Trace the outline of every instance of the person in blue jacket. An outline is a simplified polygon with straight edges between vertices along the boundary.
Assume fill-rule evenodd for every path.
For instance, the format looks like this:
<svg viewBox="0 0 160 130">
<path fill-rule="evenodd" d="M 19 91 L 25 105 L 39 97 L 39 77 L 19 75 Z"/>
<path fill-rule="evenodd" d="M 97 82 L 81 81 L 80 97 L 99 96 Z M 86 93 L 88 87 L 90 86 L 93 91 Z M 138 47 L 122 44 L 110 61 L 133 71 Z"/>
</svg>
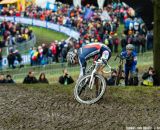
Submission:
<svg viewBox="0 0 160 130">
<path fill-rule="evenodd" d="M 121 53 L 121 58 L 124 58 L 126 60 L 125 67 L 125 84 L 127 87 L 128 83 L 128 79 L 130 73 L 130 82 L 133 82 L 134 77 L 136 76 L 136 72 L 137 58 L 137 54 L 134 50 L 134 46 L 132 44 L 128 44 L 126 47 L 126 50 L 122 52 Z"/>
</svg>

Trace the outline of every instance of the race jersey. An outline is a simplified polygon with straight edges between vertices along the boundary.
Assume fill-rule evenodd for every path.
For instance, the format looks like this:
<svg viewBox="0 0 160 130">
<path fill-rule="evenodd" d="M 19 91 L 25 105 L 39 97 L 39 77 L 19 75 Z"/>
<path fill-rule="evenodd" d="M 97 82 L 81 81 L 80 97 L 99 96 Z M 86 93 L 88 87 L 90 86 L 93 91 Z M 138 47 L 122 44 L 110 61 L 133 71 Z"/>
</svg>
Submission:
<svg viewBox="0 0 160 130">
<path fill-rule="evenodd" d="M 97 55 L 98 55 L 99 59 L 101 57 L 104 51 L 108 51 L 111 55 L 111 51 L 110 48 L 105 45 L 101 43 L 90 43 L 92 44 L 88 44 L 79 49 L 79 53 L 78 51 L 79 58 L 81 58 L 85 60 L 86 60 Z"/>
<path fill-rule="evenodd" d="M 127 51 L 125 51 L 121 53 L 121 56 L 126 59 L 126 65 L 129 67 L 136 66 L 137 64 L 137 54 L 134 50 L 129 56 L 127 53 Z"/>
</svg>

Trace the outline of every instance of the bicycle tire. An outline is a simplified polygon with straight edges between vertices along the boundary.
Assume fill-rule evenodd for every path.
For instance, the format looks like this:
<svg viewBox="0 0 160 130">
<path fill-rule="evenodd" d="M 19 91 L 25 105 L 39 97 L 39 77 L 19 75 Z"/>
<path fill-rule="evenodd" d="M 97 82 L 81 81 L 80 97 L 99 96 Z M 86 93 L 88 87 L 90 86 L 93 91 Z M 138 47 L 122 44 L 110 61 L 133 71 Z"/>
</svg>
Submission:
<svg viewBox="0 0 160 130">
<path fill-rule="evenodd" d="M 76 85 L 74 91 L 74 95 L 76 100 L 80 103 L 87 104 L 91 104 L 95 103 L 100 100 L 105 92 L 106 88 L 107 84 L 106 86 L 106 82 L 104 78 L 104 77 L 98 74 L 95 74 L 94 77 L 95 79 L 93 80 L 96 80 L 96 78 L 100 79 L 101 82 L 99 82 L 103 84 L 100 85 L 101 90 L 100 88 L 100 92 L 98 96 L 97 97 L 90 100 L 85 100 L 80 97 L 80 95 L 79 91 L 82 91 L 80 90 L 84 88 L 79 88 L 81 87 L 81 83 L 85 80 L 91 77 L 91 74 L 87 74 L 89 75 L 86 75 L 80 79 L 78 83 Z M 87 89 L 86 87 L 85 89 Z"/>
</svg>

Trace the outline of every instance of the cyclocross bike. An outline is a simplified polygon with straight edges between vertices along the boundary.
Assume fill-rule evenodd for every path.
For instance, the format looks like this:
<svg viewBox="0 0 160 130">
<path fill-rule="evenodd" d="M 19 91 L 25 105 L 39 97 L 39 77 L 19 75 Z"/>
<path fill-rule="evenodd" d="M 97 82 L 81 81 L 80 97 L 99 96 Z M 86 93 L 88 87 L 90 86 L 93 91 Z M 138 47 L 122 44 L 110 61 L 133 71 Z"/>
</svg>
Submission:
<svg viewBox="0 0 160 130">
<path fill-rule="evenodd" d="M 106 65 L 102 67 L 102 65 L 98 62 L 94 62 L 94 64 L 86 71 L 86 75 L 80 78 L 77 83 L 74 90 L 74 95 L 76 100 L 80 103 L 88 104 L 92 104 L 100 100 L 105 92 L 106 88 L 106 81 L 104 77 L 98 72 L 102 71 L 101 72 L 106 74 L 111 72 L 111 68 L 107 63 Z M 109 69 L 108 71 L 104 71 L 104 69 L 107 67 Z"/>
<path fill-rule="evenodd" d="M 124 62 L 124 58 L 120 57 L 122 56 L 117 55 L 115 59 L 116 62 L 117 58 L 119 58 L 119 63 L 117 72 L 116 85 L 119 85 L 120 84 L 120 80 L 122 76 L 123 66 Z"/>
</svg>

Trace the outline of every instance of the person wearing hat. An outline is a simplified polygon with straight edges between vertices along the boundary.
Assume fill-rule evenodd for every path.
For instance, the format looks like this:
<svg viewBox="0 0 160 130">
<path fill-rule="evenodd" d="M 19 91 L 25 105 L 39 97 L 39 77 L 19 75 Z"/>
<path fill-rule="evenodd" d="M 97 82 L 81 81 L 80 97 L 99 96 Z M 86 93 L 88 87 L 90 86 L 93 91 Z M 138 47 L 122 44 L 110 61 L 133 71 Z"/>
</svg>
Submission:
<svg viewBox="0 0 160 130">
<path fill-rule="evenodd" d="M 130 85 L 131 85 L 135 84 L 132 82 L 134 82 L 134 78 L 136 74 L 137 57 L 137 54 L 134 50 L 134 46 L 132 44 L 128 44 L 126 47 L 126 51 L 124 51 L 120 54 L 121 58 L 126 60 L 125 67 L 125 84 L 127 87 L 128 83 L 128 78 L 130 73 Z"/>
</svg>

